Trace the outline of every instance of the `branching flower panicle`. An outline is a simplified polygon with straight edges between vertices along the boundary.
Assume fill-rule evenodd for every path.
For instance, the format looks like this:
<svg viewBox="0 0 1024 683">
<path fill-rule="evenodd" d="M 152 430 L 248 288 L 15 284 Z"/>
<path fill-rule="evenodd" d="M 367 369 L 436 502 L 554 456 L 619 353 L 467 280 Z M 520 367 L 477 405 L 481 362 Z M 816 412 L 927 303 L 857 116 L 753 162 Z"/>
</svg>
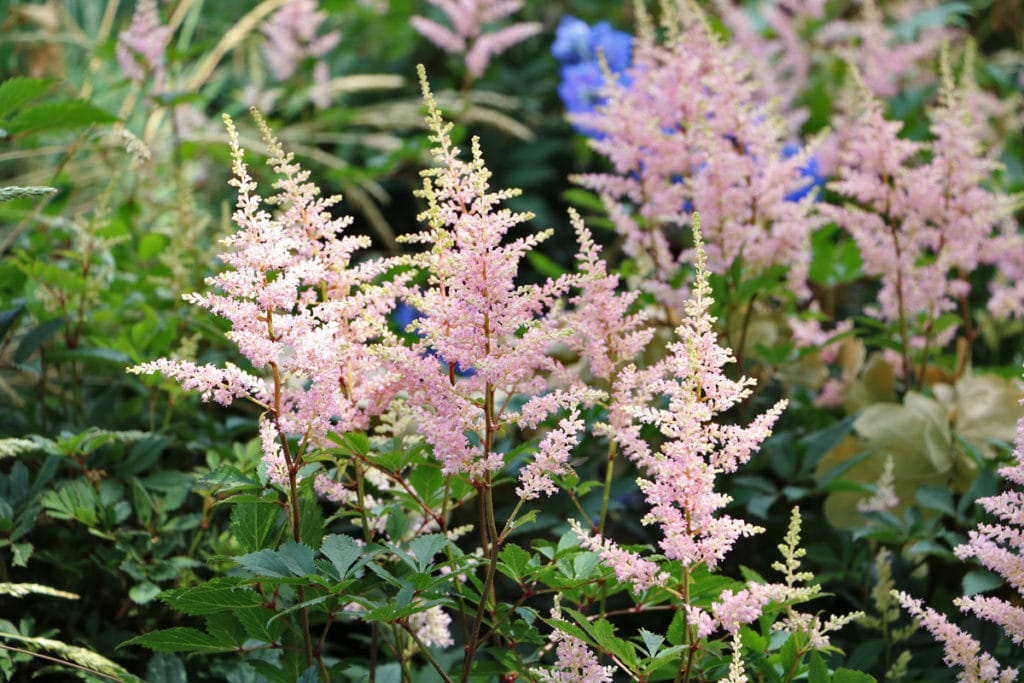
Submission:
<svg viewBox="0 0 1024 683">
<path fill-rule="evenodd" d="M 248 172 L 234 123 L 226 116 L 238 197 L 233 218 L 240 230 L 223 241 L 229 249 L 220 258 L 231 268 L 206 280 L 214 292 L 186 294 L 184 299 L 229 320 L 232 328 L 227 334 L 262 377 L 254 376 L 230 365 L 222 369 L 182 361 L 162 360 L 133 367 L 135 373 L 161 373 L 226 405 L 238 398 L 251 399 L 266 410 L 261 429 L 266 465 L 275 482 L 283 485 L 282 474 L 297 467 L 303 453 L 290 453 L 285 441 L 289 437 L 299 438 L 301 450 L 321 446 L 329 433 L 367 429 L 370 418 L 386 409 L 394 392 L 394 376 L 370 349 L 370 343 L 381 335 L 395 295 L 390 284 L 373 284 L 390 267 L 386 259 L 352 263 L 356 252 L 369 246 L 368 237 L 343 234 L 353 219 L 332 216 L 330 209 L 341 197 L 322 198 L 306 172 L 283 149 L 257 112 L 253 111 L 270 154 L 269 163 L 280 177 L 273 186 L 279 191 L 265 202 L 277 208 L 276 216 L 262 207 L 256 183 Z M 324 479 L 318 488 L 328 495 L 338 486 Z"/>
<path fill-rule="evenodd" d="M 417 414 L 424 435 L 447 474 L 464 474 L 475 480 L 504 467 L 504 457 L 492 450 L 494 433 L 504 424 L 520 419 L 508 405 L 512 395 L 534 397 L 522 407 L 522 419 L 534 427 L 548 412 L 572 408 L 577 402 L 593 400 L 595 394 L 578 386 L 548 395 L 549 375 L 564 376 L 561 366 L 546 353 L 550 345 L 567 334 L 551 311 L 581 278 L 569 274 L 539 285 L 517 285 L 515 280 L 522 257 L 552 233 L 548 230 L 507 242 L 508 230 L 532 218 L 531 214 L 514 212 L 499 205 L 519 194 L 518 190 L 490 191 L 489 176 L 477 139 L 473 139 L 471 160 L 462 160 L 449 135 L 453 124 L 445 122 L 420 68 L 436 167 L 423 171 L 424 185 L 418 193 L 428 204 L 419 218 L 429 230 L 404 237 L 405 242 L 428 244 L 430 248 L 410 260 L 429 274 L 428 288 L 408 293 L 407 298 L 420 314 L 409 327 L 421 337 L 411 348 L 396 348 L 391 355 L 404 376 L 409 407 Z M 577 417 L 564 420 L 557 432 L 542 442 L 538 461 L 561 472 L 580 425 Z M 522 491 L 530 496 L 548 489 L 535 465 L 526 471 Z M 441 358 L 441 366 L 430 359 L 431 352 Z"/>
</svg>

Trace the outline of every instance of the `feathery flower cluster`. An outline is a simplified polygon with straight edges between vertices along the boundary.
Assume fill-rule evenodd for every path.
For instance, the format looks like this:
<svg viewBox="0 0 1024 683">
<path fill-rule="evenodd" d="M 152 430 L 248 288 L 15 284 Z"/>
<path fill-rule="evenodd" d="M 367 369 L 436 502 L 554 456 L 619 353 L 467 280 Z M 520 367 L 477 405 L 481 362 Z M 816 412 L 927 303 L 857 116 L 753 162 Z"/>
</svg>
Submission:
<svg viewBox="0 0 1024 683">
<path fill-rule="evenodd" d="M 654 327 L 646 326 L 647 316 L 644 310 L 630 314 L 630 308 L 641 294 L 635 290 L 618 295 L 619 277 L 608 274 L 606 262 L 600 256 L 600 248 L 596 245 L 578 213 L 570 208 L 570 220 L 576 232 L 579 246 L 578 271 L 581 276 L 578 293 L 568 301 L 574 308 L 565 315 L 565 326 L 575 333 L 564 341 L 586 360 L 593 375 L 607 381 L 612 379 L 615 369 L 623 363 L 636 357 L 650 342 L 654 334 Z"/>
<path fill-rule="evenodd" d="M 724 366 L 733 360 L 730 352 L 718 344 L 709 309 L 711 301 L 699 224 L 695 224 L 696 278 L 691 298 L 686 305 L 687 318 L 676 330 L 678 341 L 669 345 L 667 356 L 645 371 L 635 371 L 631 366 L 618 375 L 613 392 L 613 416 L 629 415 L 633 422 L 611 431 L 610 423 L 594 430 L 616 439 L 644 476 L 637 482 L 652 510 L 642 519 L 645 524 L 658 524 L 661 534 L 660 546 L 667 559 L 680 561 L 686 569 L 701 564 L 713 570 L 740 537 L 761 533 L 761 528 L 719 512 L 731 501 L 728 495 L 715 491 L 716 477 L 736 471 L 768 435 L 786 403 L 782 400 L 747 426 L 717 424 L 712 420 L 748 397 L 753 379 L 730 380 L 722 372 Z M 648 587 L 654 574 L 635 569 L 644 558 L 620 550 L 613 541 L 594 536 L 584 542 L 638 590 Z M 641 424 L 654 426 L 666 439 L 656 454 L 638 437 Z"/>
<path fill-rule="evenodd" d="M 740 53 L 720 43 L 695 8 L 684 6 L 680 15 L 665 22 L 671 27 L 660 45 L 653 29 L 642 21 L 627 82 L 606 83 L 600 95 L 607 101 L 594 112 L 573 115 L 574 123 L 596 132 L 590 145 L 610 160 L 614 173 L 577 175 L 576 182 L 600 194 L 610 216 L 625 241 L 624 249 L 639 265 L 644 284 L 672 313 L 680 310 L 687 294 L 676 285 L 680 270 L 691 255 L 685 248 L 690 211 L 701 213 L 710 270 L 721 274 L 739 259 L 750 277 L 778 263 L 787 266 L 790 290 L 801 299 L 810 295 L 806 284 L 810 255 L 810 232 L 821 223 L 813 214 L 812 198 L 790 201 L 809 185 L 801 169 L 808 164 L 807 152 L 792 154 L 783 141 L 785 127 L 756 98 L 755 85 Z"/>
<path fill-rule="evenodd" d="M 302 453 L 290 453 L 286 438 L 297 437 L 304 448 L 322 446 L 328 433 L 367 429 L 370 417 L 386 409 L 394 393 L 395 377 L 370 350 L 370 343 L 383 334 L 398 284 L 374 285 L 373 281 L 391 266 L 385 259 L 352 264 L 354 253 L 370 244 L 366 236 L 343 236 L 351 217 L 332 218 L 330 209 L 340 198 L 322 198 L 306 172 L 287 155 L 259 116 L 254 112 L 271 156 L 269 162 L 280 177 L 274 186 L 279 192 L 265 201 L 279 209 L 276 216 L 262 208 L 255 181 L 249 174 L 234 124 L 225 116 L 233 156 L 234 184 L 239 193 L 233 218 L 240 230 L 223 241 L 231 249 L 220 257 L 232 269 L 206 279 L 215 292 L 186 294 L 185 299 L 230 321 L 233 328 L 227 334 L 256 370 L 267 374 L 261 379 L 230 365 L 223 369 L 183 361 L 161 360 L 131 368 L 134 373 L 161 373 L 226 405 L 238 397 L 252 400 L 265 409 L 260 429 L 267 469 L 275 483 L 282 484 L 285 473 L 297 470 Z M 318 490 L 327 494 L 337 484 L 319 475 Z"/>
<path fill-rule="evenodd" d="M 877 305 L 867 312 L 885 321 L 905 321 L 911 333 L 918 335 L 916 343 L 928 340 L 931 322 L 942 312 L 952 310 L 970 294 L 968 275 L 983 264 L 994 265 L 999 276 L 992 284 L 990 310 L 1002 318 L 1024 312 L 1024 290 L 1019 281 L 1024 272 L 1024 242 L 1013 221 L 1014 198 L 999 195 L 982 186 L 993 170 L 993 162 L 981 155 L 978 144 L 979 123 L 967 106 L 963 91 L 957 90 L 946 67 L 939 105 L 931 112 L 933 141 L 917 142 L 898 137 L 902 123 L 884 119 L 881 104 L 864 91 L 863 108 L 850 126 L 840 150 L 839 178 L 829 188 L 854 201 L 842 207 L 827 207 L 823 210 L 852 235 L 860 250 L 865 272 L 882 280 Z M 944 343 L 957 329 L 949 326 L 937 342 Z M 928 162 L 918 161 L 923 154 L 928 156 Z"/>
<path fill-rule="evenodd" d="M 797 106 L 797 101 L 807 88 L 812 61 L 811 46 L 807 44 L 801 34 L 806 31 L 806 26 L 823 18 L 825 11 L 825 0 L 782 0 L 770 3 L 758 3 L 755 17 L 752 8 L 740 6 L 728 0 L 714 0 L 714 6 L 717 14 L 730 31 L 730 42 L 740 47 L 758 82 L 757 97 L 764 104 L 776 98 L 781 113 L 786 119 L 790 132 L 797 133 L 807 117 L 807 109 Z"/>
<path fill-rule="evenodd" d="M 981 644 L 941 614 L 904 592 L 894 590 L 893 595 L 906 611 L 917 620 L 938 640 L 944 644 L 944 661 L 948 666 L 960 668 L 957 680 L 963 683 L 988 683 L 992 682 L 1007 683 L 1016 680 L 1018 673 L 1016 669 L 1003 669 L 993 656 L 981 649 Z"/>
<path fill-rule="evenodd" d="M 828 49 L 836 52 L 858 68 L 868 89 L 877 97 L 885 98 L 894 97 L 908 80 L 926 78 L 935 57 L 951 33 L 942 27 L 927 27 L 920 29 L 912 39 L 901 38 L 893 28 L 893 24 L 901 20 L 908 20 L 930 8 L 927 0 L 888 0 L 883 4 L 889 17 L 882 10 L 876 0 L 862 0 L 860 17 L 850 20 L 837 19 L 829 22 L 817 38 Z"/>
<path fill-rule="evenodd" d="M 558 88 L 559 95 L 570 114 L 592 112 L 603 100 L 600 93 L 605 83 L 605 69 L 624 85 L 628 87 L 629 81 L 626 71 L 631 64 L 633 39 L 630 34 L 613 29 L 607 21 L 600 22 L 592 27 L 576 17 L 567 15 L 562 17 L 556 30 L 556 37 L 551 49 L 552 55 L 559 61 L 561 81 Z M 577 125 L 577 130 L 586 135 L 593 135 L 592 131 Z"/>
<path fill-rule="evenodd" d="M 409 21 L 417 31 L 437 46 L 450 54 L 464 54 L 465 64 L 468 73 L 477 79 L 483 75 L 491 59 L 541 31 L 542 25 L 538 22 L 520 22 L 492 31 L 486 27 L 520 10 L 523 4 L 522 0 L 427 0 L 430 4 L 440 9 L 447 17 L 453 28 L 449 28 L 431 19 L 416 14 Z"/>
<path fill-rule="evenodd" d="M 171 36 L 171 29 L 162 23 L 156 0 L 137 0 L 129 28 L 119 34 L 116 49 L 117 62 L 126 78 L 138 82 L 144 82 L 148 79 L 152 79 L 152 92 L 163 91 L 166 79 L 166 61 L 165 52 Z"/>
<path fill-rule="evenodd" d="M 436 167 L 424 171 L 424 187 L 418 194 L 427 200 L 428 209 L 419 217 L 429 225 L 428 231 L 402 237 L 405 242 L 427 244 L 431 248 L 408 259 L 430 275 L 427 289 L 408 291 L 404 297 L 421 315 L 409 327 L 421 337 L 410 347 L 393 347 L 388 353 L 403 376 L 408 406 L 418 418 L 423 435 L 448 474 L 464 474 L 477 481 L 504 466 L 504 456 L 492 450 L 493 435 L 500 425 L 518 419 L 508 402 L 515 395 L 534 396 L 521 410 L 534 421 L 553 410 L 571 409 L 582 395 L 577 391 L 541 395 L 548 387 L 547 374 L 565 374 L 559 364 L 545 353 L 552 342 L 564 334 L 551 310 L 580 278 L 566 275 L 539 285 L 515 285 L 519 263 L 526 253 L 550 234 L 548 230 L 508 242 L 504 241 L 508 230 L 533 216 L 499 207 L 502 202 L 518 194 L 518 190 L 489 191 L 489 176 L 476 139 L 472 142 L 472 159 L 464 162 L 450 139 L 451 124 L 444 121 L 420 68 Z M 578 425 L 578 416 L 564 421 L 555 434 L 542 442 L 538 460 L 558 469 L 563 468 Z M 522 491 L 532 496 L 548 488 L 542 481 L 524 481 Z M 423 361 L 432 350 L 448 363 L 447 372 L 439 372 L 437 363 Z M 455 366 L 474 372 L 457 378 Z"/>
<path fill-rule="evenodd" d="M 268 41 L 263 48 L 263 54 L 274 78 L 279 82 L 291 78 L 306 59 L 312 58 L 316 59 L 313 71 L 313 103 L 321 109 L 331 104 L 323 88 L 329 78 L 328 66 L 321 58 L 337 46 L 341 37 L 340 32 L 334 31 L 317 36 L 320 26 L 327 17 L 326 11 L 320 10 L 318 0 L 290 0 L 265 22 L 261 30 Z"/>
</svg>

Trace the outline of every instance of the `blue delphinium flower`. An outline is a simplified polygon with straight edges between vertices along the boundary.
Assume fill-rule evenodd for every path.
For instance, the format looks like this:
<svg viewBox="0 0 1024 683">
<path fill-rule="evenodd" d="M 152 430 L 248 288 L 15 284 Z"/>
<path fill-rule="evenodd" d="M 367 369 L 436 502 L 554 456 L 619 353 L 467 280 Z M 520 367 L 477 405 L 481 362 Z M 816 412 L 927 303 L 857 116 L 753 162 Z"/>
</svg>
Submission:
<svg viewBox="0 0 1024 683">
<path fill-rule="evenodd" d="M 598 55 L 602 55 L 608 68 L 624 86 L 628 87 L 629 79 L 624 73 L 631 63 L 633 38 L 630 34 L 613 29 L 607 21 L 600 22 L 592 27 L 576 17 L 566 15 L 560 20 L 551 52 L 560 62 L 560 74 L 562 79 L 558 91 L 567 111 L 572 114 L 593 112 L 602 102 L 600 91 L 605 82 Z M 573 124 L 580 133 L 597 138 L 598 133 Z"/>
<path fill-rule="evenodd" d="M 827 179 L 821 172 L 819 163 L 816 157 L 810 155 L 805 164 L 800 170 L 801 177 L 809 178 L 811 181 L 804 186 L 787 194 L 784 198 L 788 201 L 795 202 L 799 201 L 805 197 L 811 192 L 824 187 Z M 782 152 L 783 158 L 790 158 L 800 152 L 800 147 L 791 143 L 789 143 L 783 146 Z"/>
</svg>

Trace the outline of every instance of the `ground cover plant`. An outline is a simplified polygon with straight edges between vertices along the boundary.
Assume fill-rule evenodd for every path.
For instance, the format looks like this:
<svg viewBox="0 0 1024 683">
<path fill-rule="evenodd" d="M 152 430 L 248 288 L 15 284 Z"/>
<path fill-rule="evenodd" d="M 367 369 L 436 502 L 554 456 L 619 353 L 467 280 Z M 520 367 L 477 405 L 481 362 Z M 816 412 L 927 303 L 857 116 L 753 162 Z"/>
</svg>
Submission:
<svg viewBox="0 0 1024 683">
<path fill-rule="evenodd" d="M 1021 566 L 1024 447 L 1023 331 L 1024 45 L 1017 3 L 845 0 L 598 2 L 263 0 L 235 8 L 192 0 L 78 3 L 13 2 L 2 20 L 0 235 L 0 675 L 4 680 L 291 681 L 1010 681 L 1024 662 Z"/>
</svg>

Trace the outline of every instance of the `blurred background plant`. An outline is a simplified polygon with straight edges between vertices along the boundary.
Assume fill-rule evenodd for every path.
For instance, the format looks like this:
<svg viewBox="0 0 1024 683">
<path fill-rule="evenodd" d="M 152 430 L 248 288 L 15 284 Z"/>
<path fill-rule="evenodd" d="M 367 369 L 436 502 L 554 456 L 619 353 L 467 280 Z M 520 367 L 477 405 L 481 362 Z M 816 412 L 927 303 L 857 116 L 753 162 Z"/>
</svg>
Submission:
<svg viewBox="0 0 1024 683">
<path fill-rule="evenodd" d="M 218 240 L 230 231 L 229 156 L 219 114 L 261 108 L 283 144 L 308 166 L 325 194 L 341 193 L 378 254 L 398 252 L 397 236 L 415 229 L 419 203 L 411 195 L 428 150 L 412 65 L 424 62 L 457 141 L 479 134 L 496 186 L 524 189 L 509 207 L 537 215 L 517 236 L 549 226 L 568 235 L 564 207 L 570 203 L 586 213 L 613 271 L 637 285 L 651 270 L 615 225 L 637 208 L 628 200 L 610 217 L 600 196 L 567 181 L 571 174 L 615 172 L 594 123 L 565 116 L 601 108 L 609 79 L 628 91 L 638 29 L 646 21 L 627 3 L 575 0 L 541 3 L 384 0 L 251 0 L 238 6 L 201 0 L 9 1 L 0 12 L 0 284 L 0 585 L 34 583 L 79 596 L 0 593 L 0 640 L 9 647 L 36 649 L 116 677 L 123 674 L 39 643 L 44 639 L 94 651 L 148 680 L 181 680 L 187 667 L 175 656 L 114 647 L 136 634 L 178 623 L 155 596 L 223 571 L 239 549 L 208 473 L 226 465 L 250 476 L 257 468 L 256 413 L 209 407 L 165 381 L 127 376 L 123 367 L 166 356 L 221 364 L 230 356 L 222 322 L 190 312 L 180 294 L 204 289 L 204 278 L 217 271 Z M 839 610 L 884 613 L 873 583 L 915 583 L 915 594 L 948 606 L 953 595 L 1003 590 L 984 570 L 964 568 L 951 553 L 981 517 L 972 501 L 997 491 L 996 467 L 1005 459 L 1016 419 L 1024 333 L 1019 309 L 990 310 L 987 289 L 998 275 L 992 266 L 964 267 L 956 323 L 941 314 L 920 322 L 948 335 L 915 347 L 891 320 L 864 315 L 882 287 L 855 233 L 821 206 L 848 207 L 851 197 L 838 180 L 860 91 L 869 90 L 881 119 L 898 125 L 913 169 L 936 164 L 949 145 L 932 146 L 942 83 L 939 59 L 944 49 L 963 104 L 974 113 L 977 150 L 986 165 L 972 185 L 1006 201 L 1002 231 L 1015 236 L 1022 210 L 1011 198 L 1024 190 L 1022 11 L 1017 0 L 765 1 L 700 3 L 710 40 L 734 45 L 748 110 L 774 116 L 770 146 L 720 136 L 706 143 L 744 163 L 770 163 L 789 168 L 794 187 L 820 186 L 801 206 L 807 217 L 804 292 L 781 271 L 724 259 L 713 280 L 719 327 L 760 389 L 733 417 L 740 422 L 785 396 L 791 400 L 764 452 L 727 485 L 734 504 L 782 538 L 790 505 L 800 502 L 811 562 Z M 904 669 L 908 680 L 948 680 L 920 635 L 897 638 L 884 620 L 833 642 L 847 650 L 847 665 L 886 675 L 873 658 L 884 650 L 888 667 L 898 661 L 897 640 L 918 652 Z M 607 528 L 623 538 L 647 543 L 630 467 L 619 458 L 612 472 Z M 682 168 L 637 163 L 634 174 L 659 173 L 676 214 L 708 209 L 686 193 L 685 179 L 712 178 L 703 159 Z M 572 266 L 575 248 L 570 239 L 553 239 L 530 257 L 525 282 L 557 276 Z M 2 676 L 92 674 L 9 650 L 0 650 Z M 657 281 L 686 295 L 688 232 L 677 224 L 670 231 L 671 266 Z M 576 504 L 595 517 L 601 510 L 600 494 L 547 506 L 532 530 L 559 529 Z M 588 442 L 580 451 L 580 481 L 606 479 L 604 444 Z M 188 667 L 188 680 L 223 680 L 235 667 L 227 658 Z M 752 540 L 730 562 L 765 572 L 769 560 Z M 899 505 L 857 513 L 857 501 L 878 492 L 890 485 Z M 653 309 L 675 300 L 655 288 L 633 306 Z M 257 132 L 238 115 L 242 145 L 259 152 Z M 940 252 L 927 242 L 914 265 L 932 267 Z M 647 363 L 665 353 L 661 331 L 649 346 Z M 653 41 L 663 39 L 671 20 L 648 25 Z M 750 116 L 751 131 L 763 133 L 767 119 Z"/>
</svg>

